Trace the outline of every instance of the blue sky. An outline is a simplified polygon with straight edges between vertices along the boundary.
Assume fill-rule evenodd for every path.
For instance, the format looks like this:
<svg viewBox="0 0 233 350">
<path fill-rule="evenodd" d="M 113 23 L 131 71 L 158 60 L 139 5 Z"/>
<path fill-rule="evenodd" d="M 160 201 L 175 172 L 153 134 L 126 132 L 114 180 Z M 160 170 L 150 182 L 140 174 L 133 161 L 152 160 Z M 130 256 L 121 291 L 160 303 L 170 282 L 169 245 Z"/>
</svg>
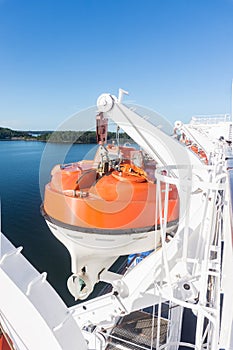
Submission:
<svg viewBox="0 0 233 350">
<path fill-rule="evenodd" d="M 194 114 L 231 113 L 231 81 L 233 77 L 233 0 L 52 0 L 0 0 L 0 125 L 23 130 L 56 129 L 69 115 L 94 105 L 98 96 L 105 91 L 117 94 L 119 86 L 130 92 L 129 100 L 159 112 L 172 122 L 178 119 L 187 121 Z"/>
</svg>

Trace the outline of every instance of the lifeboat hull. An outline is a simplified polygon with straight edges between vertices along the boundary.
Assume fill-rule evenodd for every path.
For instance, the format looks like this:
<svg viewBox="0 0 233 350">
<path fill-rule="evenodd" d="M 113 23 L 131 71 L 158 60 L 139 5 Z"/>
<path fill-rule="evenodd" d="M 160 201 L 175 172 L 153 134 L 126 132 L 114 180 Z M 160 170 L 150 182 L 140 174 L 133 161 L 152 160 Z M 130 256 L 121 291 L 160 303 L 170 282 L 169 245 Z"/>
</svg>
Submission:
<svg viewBox="0 0 233 350">
<path fill-rule="evenodd" d="M 122 174 L 121 172 L 113 172 L 112 174 L 104 176 L 88 188 L 83 188 L 82 190 L 68 189 L 61 186 L 54 187 L 54 182 L 49 183 L 46 187 L 45 191 L 44 208 L 46 215 L 55 221 L 60 222 L 62 227 L 76 227 L 82 231 L 92 233 L 94 232 L 103 234 L 112 231 L 126 233 L 135 231 L 148 231 L 155 225 L 156 217 L 156 210 L 155 205 L 157 188 L 155 183 L 145 181 L 143 177 Z M 179 212 L 179 201 L 176 187 L 170 184 L 167 213 L 167 222 L 174 222 L 178 220 Z M 162 194 L 162 201 L 161 205 L 164 206 L 165 197 L 163 193 L 165 189 L 161 188 Z M 90 176 L 90 170 L 87 175 Z M 158 226 L 160 224 L 158 219 Z"/>
<path fill-rule="evenodd" d="M 159 249 L 160 245 L 160 231 L 153 228 L 145 228 L 126 230 L 108 230 L 86 230 L 75 227 L 64 227 L 63 223 L 59 223 L 44 214 L 47 225 L 55 237 L 65 245 L 69 252 L 71 257 L 71 270 L 73 274 L 67 281 L 67 285 L 70 292 L 76 299 L 85 299 L 92 291 L 95 284 L 101 280 L 101 273 L 108 270 L 110 267 L 120 255 L 127 255 L 153 249 Z M 73 284 L 75 280 L 75 277 L 85 285 L 85 293 L 78 290 L 77 285 Z M 176 221 L 169 224 L 168 230 L 173 231 L 177 225 Z"/>
</svg>

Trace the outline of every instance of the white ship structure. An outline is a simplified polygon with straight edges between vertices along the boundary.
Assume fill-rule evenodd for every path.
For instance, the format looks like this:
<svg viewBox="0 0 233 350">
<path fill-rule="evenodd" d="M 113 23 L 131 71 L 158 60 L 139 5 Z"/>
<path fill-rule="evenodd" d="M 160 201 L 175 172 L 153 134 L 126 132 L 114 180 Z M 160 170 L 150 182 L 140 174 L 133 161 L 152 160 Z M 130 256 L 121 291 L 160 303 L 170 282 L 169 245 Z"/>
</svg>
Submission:
<svg viewBox="0 0 233 350">
<path fill-rule="evenodd" d="M 130 166 L 131 175 L 144 177 L 143 181 L 131 179 L 133 183 L 142 183 L 154 190 L 154 208 L 152 229 L 144 230 L 146 214 L 143 218 L 143 224 L 131 228 L 126 224 L 125 231 L 117 232 L 103 225 L 96 231 L 89 222 L 87 229 L 78 222 L 64 226 L 65 216 L 64 221 L 56 219 L 56 210 L 44 202 L 44 213 L 46 221 L 52 232 L 69 250 L 72 263 L 72 274 L 68 281 L 69 290 L 80 303 L 68 308 L 46 279 L 46 273 L 40 274 L 21 253 L 22 247 L 15 248 L 5 236 L 1 233 L 0 278 L 0 349 L 35 350 L 95 350 L 140 350 L 184 350 L 188 349 L 205 350 L 233 350 L 233 240 L 232 217 L 233 173 L 232 137 L 232 122 L 229 116 L 205 116 L 193 117 L 188 125 L 178 121 L 174 124 L 174 135 L 169 136 L 147 118 L 122 103 L 124 91 L 120 90 L 118 98 L 109 94 L 102 94 L 97 101 L 100 127 L 105 126 L 105 121 L 110 118 L 135 141 L 154 164 L 154 174 L 150 178 L 146 168 L 140 173 Z M 116 162 L 119 152 L 113 155 L 101 138 L 98 162 L 91 163 L 92 174 L 98 172 L 98 185 L 105 179 L 114 183 L 126 175 L 122 169 L 122 160 Z M 80 188 L 65 189 L 60 195 L 79 206 L 98 199 L 91 185 L 88 194 Z M 122 273 L 111 272 L 109 268 L 119 255 L 136 254 L 134 259 Z M 108 282 L 108 293 L 87 301 L 85 299 L 99 281 Z M 177 220 L 170 225 L 170 200 L 175 192 L 178 209 Z M 49 190 L 55 197 L 57 189 L 49 185 Z M 63 167 L 52 170 L 55 178 L 57 169 L 62 173 Z M 102 130 L 101 137 L 106 133 Z"/>
</svg>

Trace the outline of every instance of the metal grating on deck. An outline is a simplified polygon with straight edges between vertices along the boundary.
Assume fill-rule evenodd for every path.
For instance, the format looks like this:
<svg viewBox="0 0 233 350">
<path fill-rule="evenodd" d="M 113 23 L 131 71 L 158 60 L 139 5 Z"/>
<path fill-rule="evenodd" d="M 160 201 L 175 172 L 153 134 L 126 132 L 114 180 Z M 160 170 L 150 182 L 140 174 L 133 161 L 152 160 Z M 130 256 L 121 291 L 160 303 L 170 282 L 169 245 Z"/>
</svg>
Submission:
<svg viewBox="0 0 233 350">
<path fill-rule="evenodd" d="M 110 335 L 108 340 L 108 344 L 105 350 L 114 350 L 118 349 L 123 350 L 131 350 L 151 349 L 152 324 L 153 322 L 152 315 L 141 311 L 138 311 L 126 316 L 122 318 L 118 324 L 114 327 Z M 161 318 L 160 329 L 160 345 L 165 344 L 167 335 L 168 320 Z M 154 325 L 152 349 L 155 349 L 156 345 L 157 337 L 157 317 L 154 320 Z"/>
</svg>

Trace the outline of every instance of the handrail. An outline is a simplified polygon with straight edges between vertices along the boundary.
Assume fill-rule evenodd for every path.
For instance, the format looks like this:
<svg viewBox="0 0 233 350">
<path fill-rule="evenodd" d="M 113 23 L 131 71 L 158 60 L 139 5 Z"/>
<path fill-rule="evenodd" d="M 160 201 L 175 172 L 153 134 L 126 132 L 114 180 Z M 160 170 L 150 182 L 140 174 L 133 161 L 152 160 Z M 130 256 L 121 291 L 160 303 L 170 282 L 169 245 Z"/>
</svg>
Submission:
<svg viewBox="0 0 233 350">
<path fill-rule="evenodd" d="M 230 115 L 228 114 L 218 114 L 214 115 L 203 115 L 193 116 L 191 119 L 190 125 L 191 124 L 211 124 L 217 124 L 221 122 L 230 122 Z"/>
</svg>

